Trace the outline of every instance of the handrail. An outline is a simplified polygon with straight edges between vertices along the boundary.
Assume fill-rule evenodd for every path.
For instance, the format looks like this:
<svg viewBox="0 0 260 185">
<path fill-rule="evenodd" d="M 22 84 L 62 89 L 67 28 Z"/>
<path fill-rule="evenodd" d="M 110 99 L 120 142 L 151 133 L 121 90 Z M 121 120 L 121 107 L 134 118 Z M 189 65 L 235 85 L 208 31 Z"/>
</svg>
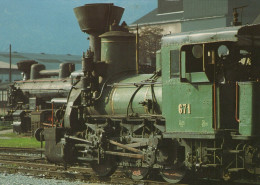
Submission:
<svg viewBox="0 0 260 185">
<path fill-rule="evenodd" d="M 214 111 L 213 109 L 214 113 L 214 130 L 216 130 L 217 126 L 217 120 L 216 115 L 217 117 L 216 108 L 216 84 L 214 81 L 213 88 L 213 101 Z"/>
<path fill-rule="evenodd" d="M 237 81 L 236 84 L 236 106 L 235 115 L 235 119 L 239 124 L 240 121 L 238 117 L 238 105 L 239 101 L 238 103 L 239 99 L 239 86 Z"/>
</svg>

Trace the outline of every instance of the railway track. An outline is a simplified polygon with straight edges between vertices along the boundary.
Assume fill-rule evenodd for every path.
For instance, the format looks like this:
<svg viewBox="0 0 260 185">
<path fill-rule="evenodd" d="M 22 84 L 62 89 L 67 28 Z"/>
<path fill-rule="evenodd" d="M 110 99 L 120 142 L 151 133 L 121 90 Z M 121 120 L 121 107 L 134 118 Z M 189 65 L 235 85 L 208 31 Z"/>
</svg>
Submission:
<svg viewBox="0 0 260 185">
<path fill-rule="evenodd" d="M 31 148 L 23 148 L 5 147 L 0 147 L 0 160 L 4 160 L 21 161 L 34 161 L 38 160 L 45 161 L 43 157 L 44 157 L 43 151 L 41 149 Z"/>
<path fill-rule="evenodd" d="M 92 183 L 122 184 L 135 184 L 154 185 L 158 184 L 163 185 L 167 185 L 170 183 L 163 182 L 160 178 L 152 177 L 152 180 L 135 181 L 127 177 L 127 176 L 120 167 L 110 178 L 99 177 L 95 175 L 91 168 L 84 166 L 69 166 L 65 169 L 64 165 L 56 165 L 48 163 L 45 158 L 41 157 L 41 150 L 30 148 L 18 148 L 4 147 L 0 147 L 0 172 L 11 173 L 19 173 L 45 178 L 69 179 L 71 180 L 75 179 L 80 180 L 83 182 Z M 244 185 L 247 183 L 240 182 L 230 183 L 226 182 L 209 180 L 202 179 L 186 184 L 178 184 L 181 185 L 209 185 L 207 184 L 216 185 Z M 253 182 L 249 184 L 260 184 L 260 183 Z"/>
<path fill-rule="evenodd" d="M 31 175 L 39 177 L 49 178 L 66 179 L 75 179 L 90 183 L 98 183 L 121 184 L 140 184 L 140 181 L 138 182 L 132 180 L 126 177 L 126 175 L 121 171 L 120 170 L 116 171 L 114 175 L 108 178 L 102 177 L 97 177 L 93 172 L 91 168 L 83 167 L 70 167 L 66 169 L 63 166 L 50 164 L 35 163 L 35 162 L 16 161 L 10 160 L 11 161 L 4 160 L 0 160 L 0 172 L 15 173 L 22 173 L 27 175 Z M 156 181 L 142 181 L 141 184 L 160 184 L 165 185 L 168 183 Z"/>
<path fill-rule="evenodd" d="M 126 176 L 122 169 L 117 170 L 111 177 L 97 177 L 90 167 L 81 167 L 69 166 L 66 170 L 63 165 L 58 165 L 50 164 L 43 158 L 39 157 L 16 154 L 12 153 L 8 154 L 4 153 L 0 153 L 0 172 L 11 173 L 18 173 L 18 172 L 23 174 L 46 178 L 69 179 L 75 179 L 83 181 L 81 182 L 94 183 L 120 184 L 142 184 L 153 185 L 158 184 L 163 185 L 167 185 L 168 183 L 163 182 L 155 180 L 138 181 L 134 181 Z M 22 151 L 22 149 L 15 149 L 7 148 L 8 151 Z M 24 149 L 27 153 L 35 150 L 28 149 Z"/>
<path fill-rule="evenodd" d="M 125 185 L 136 184 L 154 185 L 158 184 L 162 185 L 166 185 L 170 184 L 159 180 L 152 180 L 134 181 L 126 176 L 120 168 L 116 173 L 110 177 L 104 178 L 106 177 L 97 177 L 93 172 L 91 168 L 83 167 L 69 167 L 68 169 L 64 169 L 64 167 L 59 165 L 47 164 L 38 163 L 32 162 L 27 162 L 0 160 L 0 172 L 15 173 L 23 173 L 23 174 L 46 178 L 68 179 L 72 180 L 75 179 L 80 180 L 83 182 L 92 183 L 96 183 L 119 184 L 127 184 Z M 209 185 L 207 184 L 216 185 L 244 185 L 246 184 L 241 182 L 231 183 L 225 183 L 220 181 L 204 180 L 199 180 L 194 182 L 186 184 L 178 184 L 181 185 Z M 256 183 L 250 183 L 253 184 L 258 184 Z"/>
<path fill-rule="evenodd" d="M 42 148 L 28 148 L 12 147 L 0 147 L 0 152 L 8 152 L 12 153 L 15 152 L 19 153 L 23 152 L 21 153 L 28 153 L 26 152 L 31 153 L 40 153 L 44 151 L 44 149 Z"/>
</svg>

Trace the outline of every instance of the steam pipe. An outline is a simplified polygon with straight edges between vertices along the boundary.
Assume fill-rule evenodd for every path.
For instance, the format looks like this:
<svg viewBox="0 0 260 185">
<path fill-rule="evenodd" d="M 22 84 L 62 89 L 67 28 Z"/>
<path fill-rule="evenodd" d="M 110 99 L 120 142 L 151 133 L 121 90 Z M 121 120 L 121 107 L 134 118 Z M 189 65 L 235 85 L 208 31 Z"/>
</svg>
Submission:
<svg viewBox="0 0 260 185">
<path fill-rule="evenodd" d="M 136 34 L 136 74 L 139 74 L 139 28 L 137 23 Z"/>
<path fill-rule="evenodd" d="M 75 69 L 75 64 L 69 63 L 62 63 L 61 65 L 60 63 L 59 69 L 53 70 L 46 70 L 44 65 L 42 64 L 33 64 L 31 67 L 31 71 L 30 69 L 31 75 L 31 80 L 40 78 L 45 77 L 58 76 L 61 80 L 61 78 L 65 78 L 69 77 L 69 76 Z"/>
<path fill-rule="evenodd" d="M 59 70 L 43 70 L 38 73 L 42 76 L 59 76 Z"/>
<path fill-rule="evenodd" d="M 98 36 L 101 34 L 97 33 L 92 33 L 94 34 L 89 35 L 90 41 L 89 40 L 90 51 L 93 52 L 94 52 L 94 59 L 93 59 L 95 63 L 101 60 L 101 38 Z"/>
</svg>

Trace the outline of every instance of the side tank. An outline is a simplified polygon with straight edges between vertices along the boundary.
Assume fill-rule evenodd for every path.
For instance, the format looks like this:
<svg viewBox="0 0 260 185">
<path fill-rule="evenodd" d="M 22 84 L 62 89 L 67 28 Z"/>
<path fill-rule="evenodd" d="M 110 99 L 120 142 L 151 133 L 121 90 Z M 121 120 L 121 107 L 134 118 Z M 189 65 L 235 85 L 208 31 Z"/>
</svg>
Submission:
<svg viewBox="0 0 260 185">
<path fill-rule="evenodd" d="M 260 116 L 259 112 L 260 108 L 260 100 L 259 96 L 260 92 L 260 86 L 258 82 L 238 82 L 238 92 L 239 102 L 238 106 L 239 106 L 238 110 L 239 122 L 239 132 L 242 136 L 247 137 L 259 136 L 260 130 L 260 124 L 259 126 L 260 120 Z"/>
<path fill-rule="evenodd" d="M 98 106 L 91 107 L 87 110 L 91 114 L 97 114 L 119 116 L 138 116 L 156 114 L 161 114 L 162 96 L 162 89 L 161 78 L 155 75 L 147 74 L 142 74 L 138 75 L 134 74 L 125 74 L 109 83 L 107 88 L 101 100 L 95 104 Z"/>
</svg>

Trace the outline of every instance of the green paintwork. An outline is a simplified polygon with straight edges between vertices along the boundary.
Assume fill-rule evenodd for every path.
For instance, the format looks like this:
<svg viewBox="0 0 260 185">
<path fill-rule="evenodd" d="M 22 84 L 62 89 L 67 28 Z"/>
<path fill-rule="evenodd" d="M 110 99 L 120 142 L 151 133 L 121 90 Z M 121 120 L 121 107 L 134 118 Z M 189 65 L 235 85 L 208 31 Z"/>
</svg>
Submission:
<svg viewBox="0 0 260 185">
<path fill-rule="evenodd" d="M 135 50 L 136 46 L 135 41 L 135 35 L 130 33 L 119 31 L 111 31 L 101 35 L 101 61 L 105 61 L 108 65 L 109 63 L 107 73 L 108 76 L 112 76 L 121 72 L 126 71 L 136 70 L 136 54 Z"/>
<path fill-rule="evenodd" d="M 127 108 L 129 104 L 131 98 L 134 93 L 138 87 L 134 85 L 134 83 L 138 84 L 143 82 L 152 76 L 151 74 L 145 74 L 141 75 L 128 75 L 111 82 L 112 86 L 114 83 L 114 87 L 107 89 L 107 97 L 105 97 L 106 101 L 100 101 L 106 103 L 99 108 L 103 107 L 105 110 L 104 114 L 115 115 L 127 115 Z M 147 99 L 152 100 L 152 94 L 151 85 L 144 85 L 136 94 L 133 99 L 132 105 L 133 113 L 129 107 L 128 111 L 129 115 L 135 115 L 136 113 L 139 115 L 152 114 L 152 111 L 149 112 L 146 106 L 139 104 Z M 154 87 L 154 92 L 156 96 L 157 103 L 157 111 L 153 113 L 155 114 L 161 113 L 162 95 L 162 88 L 161 84 L 155 84 Z M 159 83 L 162 82 L 160 78 L 156 81 Z"/>
<path fill-rule="evenodd" d="M 197 84 L 181 83 L 177 83 L 172 86 L 163 87 L 167 94 L 171 94 L 171 97 L 175 97 L 167 101 L 167 106 L 169 107 L 163 109 L 166 114 L 166 118 L 167 122 L 166 129 L 169 132 L 206 132 L 204 133 L 215 132 L 212 128 L 212 123 L 213 117 L 212 112 L 212 85 L 208 84 Z M 187 107 L 185 110 L 183 104 L 190 104 L 190 114 Z M 182 105 L 182 113 L 179 112 L 179 106 Z M 170 97 L 169 95 L 165 97 Z"/>
<path fill-rule="evenodd" d="M 186 78 L 189 82 L 193 83 L 204 82 L 209 82 L 209 80 L 206 75 L 205 72 L 196 72 L 192 73 L 186 73 Z"/>
<path fill-rule="evenodd" d="M 171 45 L 167 45 L 167 47 L 163 47 L 161 51 L 162 55 L 163 67 L 162 71 L 163 85 L 163 115 L 166 119 L 166 131 L 171 133 L 178 132 L 184 132 L 183 134 L 192 132 L 199 133 L 214 133 L 214 130 L 212 126 L 213 122 L 213 104 L 212 95 L 213 93 L 212 84 L 208 83 L 184 83 L 180 81 L 180 77 L 171 77 L 171 62 L 170 51 L 175 50 L 180 50 L 180 45 L 176 45 L 174 43 Z M 184 114 L 183 104 L 190 104 L 190 114 L 187 107 Z M 206 75 L 199 76 L 199 73 L 196 82 L 202 78 Z M 182 105 L 182 113 L 179 112 L 179 106 Z M 175 59 L 179 57 L 173 57 Z M 188 74 L 185 75 L 188 76 Z"/>
<path fill-rule="evenodd" d="M 184 45 L 192 45 L 201 43 L 205 43 L 205 47 L 215 46 L 213 43 L 228 41 L 238 45 L 250 46 L 252 42 L 245 42 L 244 38 L 248 35 L 258 36 L 256 30 L 259 30 L 260 25 L 256 25 L 255 27 L 251 26 L 226 28 L 180 34 L 169 36 L 163 38 L 161 51 L 162 71 L 163 87 L 162 91 L 163 103 L 163 115 L 166 120 L 166 134 L 173 133 L 181 133 L 185 137 L 189 134 L 199 134 L 203 135 L 214 134 L 226 129 L 239 131 L 240 134 L 248 136 L 256 135 L 259 131 L 260 127 L 256 126 L 260 119 L 259 114 L 259 99 L 256 95 L 260 93 L 259 82 L 252 83 L 248 82 L 240 83 L 240 91 L 239 108 L 240 124 L 235 120 L 236 111 L 236 88 L 235 81 L 231 82 L 223 81 L 216 76 L 220 80 L 215 83 L 215 89 L 213 79 L 210 71 L 213 75 L 215 62 L 207 64 L 208 69 L 207 73 L 203 71 L 197 72 L 198 71 L 190 72 L 186 71 L 190 56 L 186 55 L 186 51 L 189 47 L 183 48 Z M 256 38 L 254 42 L 259 47 L 259 43 Z M 209 62 L 207 57 L 204 62 Z M 180 67 L 174 63 L 180 63 Z M 181 53 L 182 47 L 184 51 Z M 221 59 L 215 58 L 219 61 Z M 232 72 L 231 68 L 228 69 Z"/>
<path fill-rule="evenodd" d="M 240 119 L 239 126 L 239 131 L 241 135 L 246 136 L 255 136 L 260 134 L 260 97 L 259 99 L 260 91 L 260 84 L 257 82 L 239 82 L 239 121 Z"/>
<path fill-rule="evenodd" d="M 255 27 L 251 26 L 229 28 L 189 33 L 185 33 L 173 36 L 167 36 L 163 38 L 161 51 L 157 53 L 157 65 L 161 62 L 162 70 L 162 76 L 151 79 L 152 74 L 136 74 L 129 72 L 123 72 L 126 67 L 128 62 L 134 63 L 133 59 L 125 61 L 124 54 L 118 56 L 112 52 L 119 53 L 121 44 L 125 44 L 120 37 L 114 37 L 113 33 L 103 35 L 102 57 L 106 61 L 108 65 L 123 63 L 120 69 L 115 68 L 110 70 L 109 77 L 101 97 L 95 104 L 95 106 L 86 108 L 89 115 L 106 115 L 128 117 L 133 116 L 138 119 L 138 116 L 161 115 L 165 120 L 166 131 L 165 135 L 172 137 L 177 135 L 188 138 L 198 138 L 198 134 L 203 138 L 213 138 L 218 134 L 225 130 L 231 130 L 246 136 L 251 136 L 260 133 L 257 125 L 259 122 L 259 103 L 254 103 L 259 100 L 258 95 L 260 91 L 259 82 L 239 82 L 239 101 L 238 103 L 240 123 L 235 120 L 236 110 L 236 82 L 231 78 L 226 78 L 231 81 L 223 81 L 214 70 L 221 60 L 220 58 L 210 58 L 207 52 L 212 51 L 216 52 L 219 46 L 227 43 L 235 48 L 242 45 L 246 47 L 251 46 L 253 40 L 247 39 L 248 35 L 253 35 L 255 46 L 260 47 L 260 42 L 256 39 L 258 34 L 254 31 L 260 29 L 260 25 L 256 25 Z M 202 62 L 191 58 L 191 46 L 203 43 L 204 45 L 203 58 L 204 68 L 196 68 Z M 148 102 L 156 102 L 154 112 L 145 105 Z M 80 88 L 71 91 L 71 95 L 75 94 L 75 100 L 80 94 Z M 155 101 L 152 95 L 152 85 L 154 88 Z M 69 102 L 67 106 L 72 108 L 73 104 Z M 233 72 L 231 68 L 227 68 L 232 73 Z M 68 119 L 65 118 L 65 126 Z M 66 115 L 71 113 L 67 110 Z M 215 50 L 205 50 L 213 48 Z M 195 66 L 195 70 L 190 68 Z M 194 64 L 192 61 L 199 62 Z"/>
<path fill-rule="evenodd" d="M 101 61 L 108 63 L 107 76 L 109 77 L 107 86 L 101 99 L 96 105 L 96 106 L 88 108 L 88 112 L 92 114 L 110 115 L 119 116 L 133 115 L 161 114 L 162 91 L 161 78 L 151 81 L 146 81 L 154 75 L 148 74 L 133 74 L 136 68 L 135 57 L 135 35 L 127 32 L 119 31 L 111 31 L 101 35 Z M 153 87 L 156 100 L 156 107 L 154 112 L 141 104 L 140 103 L 148 100 L 152 100 L 152 85 Z M 130 105 L 131 99 L 132 97 L 132 102 Z M 140 86 L 140 88 L 137 92 L 137 90 Z M 147 83 L 143 85 L 143 83 Z"/>
<path fill-rule="evenodd" d="M 105 89 L 102 98 L 97 102 L 95 106 L 88 107 L 88 114 L 95 115 L 105 115 L 118 116 L 122 116 L 126 117 L 127 111 L 129 116 L 141 116 L 154 114 L 161 115 L 162 101 L 162 89 L 161 78 L 157 78 L 156 83 L 148 82 L 144 82 L 153 76 L 150 74 L 131 74 L 122 74 L 116 77 L 116 79 L 110 80 Z M 154 112 L 152 110 L 148 110 L 147 107 L 139 103 L 148 100 L 152 100 L 152 91 L 151 84 L 153 84 L 155 97 L 156 100 Z M 143 85 L 133 98 L 132 105 L 133 112 L 130 107 L 128 108 L 129 103 L 131 98 L 140 85 L 144 83 L 148 83 L 147 85 Z M 75 98 L 80 95 L 75 93 L 80 93 L 80 89 L 72 89 L 72 94 Z M 72 105 L 69 101 L 68 105 Z M 65 118 L 65 123 L 67 121 Z"/>
<path fill-rule="evenodd" d="M 156 52 L 156 71 L 158 71 L 162 69 L 162 65 L 161 56 L 161 51 L 160 50 Z"/>
</svg>

